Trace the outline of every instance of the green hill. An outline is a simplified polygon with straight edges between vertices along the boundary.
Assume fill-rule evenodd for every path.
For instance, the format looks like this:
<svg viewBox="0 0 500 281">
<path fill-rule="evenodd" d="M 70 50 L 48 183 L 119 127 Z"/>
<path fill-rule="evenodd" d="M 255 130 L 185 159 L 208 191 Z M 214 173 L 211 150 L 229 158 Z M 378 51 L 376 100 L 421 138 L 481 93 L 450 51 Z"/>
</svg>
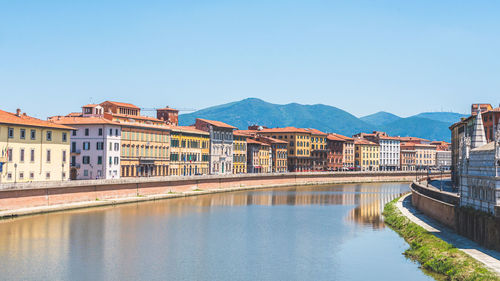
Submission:
<svg viewBox="0 0 500 281">
<path fill-rule="evenodd" d="M 347 135 L 352 135 L 361 131 L 369 131 L 371 126 L 346 111 L 330 106 L 320 104 L 312 105 L 304 105 L 293 103 L 284 105 L 272 104 L 256 98 L 249 98 L 241 101 L 226 104 L 212 107 L 201 110 L 188 114 L 184 114 L 180 115 L 180 125 L 192 125 L 197 117 L 222 121 L 242 129 L 247 129 L 248 126 L 256 124 L 271 127 L 281 127 L 290 126 L 315 128 L 327 132 L 335 132 Z"/>
<path fill-rule="evenodd" d="M 256 124 L 269 127 L 282 127 L 289 126 L 313 128 L 326 132 L 334 132 L 349 136 L 361 132 L 370 132 L 374 130 L 382 130 L 394 136 L 413 136 L 433 140 L 439 140 L 450 141 L 450 135 L 449 126 L 460 119 L 461 114 L 446 112 L 431 112 L 419 114 L 408 118 L 402 118 L 387 112 L 380 112 L 360 118 L 336 107 L 321 104 L 311 105 L 304 105 L 293 103 L 282 105 L 269 103 L 256 98 L 248 98 L 243 100 L 211 107 L 187 114 L 181 114 L 179 120 L 181 125 L 189 125 L 194 124 L 196 118 L 203 118 L 222 121 L 244 130 L 250 125 Z"/>
<path fill-rule="evenodd" d="M 398 120 L 402 118 L 398 116 L 384 111 L 382 111 L 366 116 L 360 118 L 360 119 L 365 122 L 374 125 L 382 125 L 390 123 Z"/>
</svg>

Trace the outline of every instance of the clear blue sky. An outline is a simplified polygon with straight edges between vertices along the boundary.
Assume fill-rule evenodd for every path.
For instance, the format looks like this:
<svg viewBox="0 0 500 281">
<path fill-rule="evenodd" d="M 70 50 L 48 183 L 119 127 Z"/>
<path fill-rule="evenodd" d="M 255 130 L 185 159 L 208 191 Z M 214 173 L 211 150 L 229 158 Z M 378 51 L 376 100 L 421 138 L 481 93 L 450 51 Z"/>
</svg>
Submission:
<svg viewBox="0 0 500 281">
<path fill-rule="evenodd" d="M 322 103 L 339 107 L 360 117 L 383 109 L 405 117 L 423 111 L 451 110 L 457 112 L 467 112 L 472 102 L 500 103 L 500 1 L 315 1 L 280 1 L 198 1 L 194 0 L 172 1 L 49 1 L 2 0 L 0 4 L 0 82 L 1 110 L 14 111 L 18 106 L 29 114 L 40 117 L 80 110 L 80 106 L 91 101 L 118 100 L 133 103 L 143 107 L 171 106 L 197 109 L 250 97 L 258 97 L 274 103 L 296 102 L 309 104 Z"/>
</svg>

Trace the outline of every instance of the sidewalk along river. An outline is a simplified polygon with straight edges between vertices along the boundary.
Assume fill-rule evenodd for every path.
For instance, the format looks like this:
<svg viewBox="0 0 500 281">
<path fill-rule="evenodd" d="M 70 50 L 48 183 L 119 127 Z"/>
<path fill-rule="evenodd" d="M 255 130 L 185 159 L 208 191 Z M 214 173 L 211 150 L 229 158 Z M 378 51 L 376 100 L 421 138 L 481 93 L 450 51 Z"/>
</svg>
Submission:
<svg viewBox="0 0 500 281">
<path fill-rule="evenodd" d="M 400 183 L 352 184 L 279 188 L 203 195 L 191 197 L 54 213 L 10 219 L 0 221 L 0 275 L 3 280 L 401 280 L 403 275 L 405 281 L 433 279 L 420 270 L 417 264 L 407 259 L 401 254 L 408 246 L 403 239 L 384 225 L 381 213 L 385 204 L 408 190 L 408 184 Z"/>
</svg>

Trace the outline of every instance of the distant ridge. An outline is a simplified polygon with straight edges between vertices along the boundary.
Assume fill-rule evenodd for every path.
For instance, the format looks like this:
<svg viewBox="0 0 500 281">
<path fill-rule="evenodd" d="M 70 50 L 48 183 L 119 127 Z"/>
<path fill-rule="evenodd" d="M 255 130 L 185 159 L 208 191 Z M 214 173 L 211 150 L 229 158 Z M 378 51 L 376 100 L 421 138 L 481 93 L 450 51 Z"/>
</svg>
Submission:
<svg viewBox="0 0 500 281">
<path fill-rule="evenodd" d="M 384 125 L 398 120 L 402 118 L 398 116 L 384 111 L 381 111 L 376 113 L 366 116 L 360 118 L 361 120 L 374 125 Z"/>
<path fill-rule="evenodd" d="M 383 111 L 359 118 L 343 110 L 336 107 L 322 104 L 308 105 L 293 103 L 282 105 L 269 103 L 257 98 L 248 98 L 243 100 L 206 108 L 195 112 L 180 115 L 179 120 L 181 125 L 189 125 L 194 124 L 196 118 L 202 118 L 222 121 L 244 130 L 250 125 L 258 124 L 269 127 L 280 127 L 291 126 L 317 129 L 326 132 L 333 132 L 349 136 L 361 132 L 370 132 L 374 130 L 382 130 L 394 136 L 413 136 L 433 140 L 439 140 L 450 141 L 450 133 L 448 127 L 455 122 L 459 121 L 462 114 L 450 112 L 428 112 L 405 118 Z"/>
</svg>

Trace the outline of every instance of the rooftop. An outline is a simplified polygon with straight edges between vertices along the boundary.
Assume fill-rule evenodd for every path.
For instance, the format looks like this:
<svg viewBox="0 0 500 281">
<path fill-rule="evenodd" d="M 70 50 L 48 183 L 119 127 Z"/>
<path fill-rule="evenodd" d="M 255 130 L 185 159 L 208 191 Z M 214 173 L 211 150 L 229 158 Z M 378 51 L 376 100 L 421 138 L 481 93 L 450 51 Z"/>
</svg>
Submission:
<svg viewBox="0 0 500 281">
<path fill-rule="evenodd" d="M 311 134 L 311 132 L 307 130 L 302 128 L 290 127 L 285 127 L 283 128 L 269 128 L 260 130 L 259 132 L 270 133 L 304 133 Z"/>
<path fill-rule="evenodd" d="M 37 127 L 44 127 L 61 129 L 65 129 L 72 130 L 73 128 L 64 125 L 42 120 L 29 116 L 24 113 L 20 114 L 11 113 L 6 111 L 0 110 L 0 123 L 9 124 L 19 125 L 23 125 Z"/>
<path fill-rule="evenodd" d="M 141 109 L 135 105 L 128 103 L 119 102 L 111 101 L 106 101 L 102 103 L 101 102 L 101 106 L 103 103 L 108 103 L 121 107 L 126 107 L 130 108 Z"/>
<path fill-rule="evenodd" d="M 196 119 L 199 120 L 203 122 L 207 123 L 213 126 L 222 128 L 237 129 L 236 127 L 230 125 L 220 121 L 211 120 L 199 118 Z"/>
</svg>

